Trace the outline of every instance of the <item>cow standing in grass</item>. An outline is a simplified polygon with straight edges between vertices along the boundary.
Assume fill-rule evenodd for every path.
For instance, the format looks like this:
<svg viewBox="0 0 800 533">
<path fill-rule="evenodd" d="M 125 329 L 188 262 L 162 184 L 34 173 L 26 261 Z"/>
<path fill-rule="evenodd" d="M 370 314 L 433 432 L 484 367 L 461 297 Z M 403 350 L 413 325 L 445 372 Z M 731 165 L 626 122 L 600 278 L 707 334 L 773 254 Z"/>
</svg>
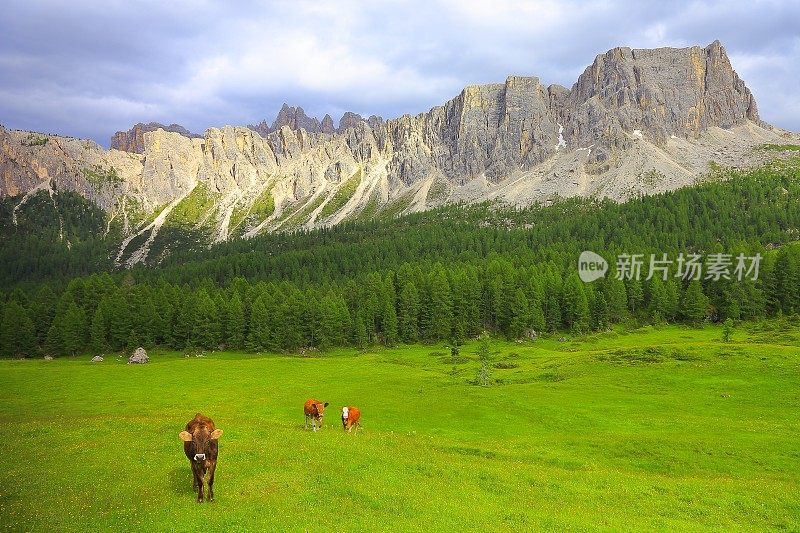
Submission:
<svg viewBox="0 0 800 533">
<path fill-rule="evenodd" d="M 210 503 L 214 500 L 213 493 L 214 478 L 218 455 L 218 440 L 224 431 L 220 429 L 215 429 L 214 421 L 198 412 L 194 418 L 179 435 L 184 444 L 184 452 L 190 463 L 193 474 L 193 487 L 197 492 L 197 503 L 203 502 L 204 497 L 203 483 L 204 477 L 208 472 L 208 495 L 207 499 Z"/>
<path fill-rule="evenodd" d="M 308 399 L 304 405 L 305 425 L 305 429 L 308 429 L 308 425 L 309 419 L 311 419 L 314 432 L 317 432 L 317 422 L 319 422 L 319 427 L 321 428 L 323 424 L 324 408 L 328 406 L 328 402 L 323 403 L 314 399 Z"/>
<path fill-rule="evenodd" d="M 360 411 L 357 407 L 351 406 L 346 406 L 342 408 L 342 419 L 343 429 L 350 433 L 355 426 L 356 434 L 360 426 Z"/>
</svg>

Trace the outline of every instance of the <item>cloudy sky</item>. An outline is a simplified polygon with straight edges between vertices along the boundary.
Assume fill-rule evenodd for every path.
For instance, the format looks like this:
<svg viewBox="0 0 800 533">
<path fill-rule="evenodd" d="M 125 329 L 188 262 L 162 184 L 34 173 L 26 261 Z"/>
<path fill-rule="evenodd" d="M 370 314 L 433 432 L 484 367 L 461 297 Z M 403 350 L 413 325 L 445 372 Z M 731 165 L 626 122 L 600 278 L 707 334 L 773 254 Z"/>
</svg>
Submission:
<svg viewBox="0 0 800 533">
<path fill-rule="evenodd" d="M 658 1 L 603 0 L 591 1 L 564 0 L 521 2 L 503 0 L 239 1 L 172 0 L 166 1 L 109 0 L 87 1 L 4 0 L 0 20 L 0 125 L 91 138 L 107 146 L 110 135 L 137 122 L 177 122 L 198 133 L 211 126 L 272 121 L 283 102 L 302 106 L 310 116 L 330 113 L 336 123 L 344 110 L 390 117 L 424 111 L 456 95 L 465 84 L 503 81 L 508 74 L 538 76 L 543 82 L 571 86 L 595 55 L 615 46 L 645 47 L 704 45 L 720 38 L 736 70 L 755 94 L 762 118 L 773 124 L 798 131 L 800 127 L 800 2 L 794 0 Z"/>
</svg>

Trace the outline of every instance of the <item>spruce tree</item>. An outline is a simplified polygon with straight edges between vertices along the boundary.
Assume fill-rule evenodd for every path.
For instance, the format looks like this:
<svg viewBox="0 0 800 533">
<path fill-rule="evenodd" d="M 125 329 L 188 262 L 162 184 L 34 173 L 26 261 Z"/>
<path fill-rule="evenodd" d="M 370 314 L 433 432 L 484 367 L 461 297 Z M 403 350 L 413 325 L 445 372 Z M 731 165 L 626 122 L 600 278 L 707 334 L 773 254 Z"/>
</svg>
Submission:
<svg viewBox="0 0 800 533">
<path fill-rule="evenodd" d="M 271 320 L 269 308 L 266 301 L 266 297 L 263 293 L 256 298 L 251 307 L 249 330 L 247 343 L 249 348 L 253 350 L 261 350 L 270 348 L 271 342 L 270 330 L 271 328 Z"/>
<path fill-rule="evenodd" d="M 688 285 L 684 294 L 682 305 L 682 315 L 689 321 L 695 323 L 699 322 L 705 319 L 707 315 L 709 301 L 703 292 L 701 284 L 698 280 L 693 280 Z"/>
<path fill-rule="evenodd" d="M 384 341 L 386 346 L 394 346 L 398 339 L 398 319 L 393 301 L 387 301 L 383 313 L 382 327 L 383 326 Z"/>
<path fill-rule="evenodd" d="M 644 297 L 642 285 L 638 279 L 633 279 L 628 281 L 627 286 L 627 295 L 628 307 L 631 313 L 635 315 L 640 311 Z"/>
<path fill-rule="evenodd" d="M 407 343 L 414 343 L 418 338 L 418 327 L 419 295 L 417 289 L 413 282 L 408 281 L 402 288 L 399 299 L 398 321 L 399 333 L 402 340 Z"/>
<path fill-rule="evenodd" d="M 220 329 L 218 313 L 214 302 L 205 289 L 200 289 L 195 296 L 195 318 L 190 339 L 190 345 L 194 347 L 209 349 L 215 348 L 220 343 Z"/>
<path fill-rule="evenodd" d="M 230 349 L 235 350 L 240 350 L 244 348 L 245 344 L 245 331 L 246 327 L 244 311 L 241 299 L 237 291 L 234 291 L 228 303 L 227 310 L 227 344 Z"/>
<path fill-rule="evenodd" d="M 668 321 L 673 321 L 678 317 L 680 306 L 680 288 L 678 283 L 674 278 L 669 280 L 668 280 L 664 286 L 664 318 Z"/>
<path fill-rule="evenodd" d="M 62 325 L 62 339 L 63 347 L 66 353 L 71 355 L 75 355 L 86 347 L 88 336 L 88 321 L 84 310 L 76 304 L 72 303 L 63 317 Z"/>
<path fill-rule="evenodd" d="M 545 319 L 547 328 L 549 331 L 554 332 L 561 328 L 561 311 L 558 296 L 554 293 L 549 293 L 546 297 Z"/>
<path fill-rule="evenodd" d="M 513 307 L 514 313 L 509 328 L 508 337 L 511 339 L 516 339 L 521 337 L 525 331 L 530 325 L 531 320 L 530 313 L 530 307 L 524 291 L 520 288 L 515 291 Z"/>
<path fill-rule="evenodd" d="M 604 291 L 606 295 L 606 300 L 608 304 L 609 318 L 612 323 L 619 323 L 627 316 L 628 300 L 625 286 L 623 282 L 615 278 L 609 278 L 604 285 Z"/>
<path fill-rule="evenodd" d="M 96 310 L 92 319 L 90 330 L 90 347 L 93 353 L 97 354 L 105 352 L 108 348 L 107 335 L 108 334 L 106 320 L 103 311 L 103 306 L 99 305 Z"/>
<path fill-rule="evenodd" d="M 648 291 L 649 299 L 647 309 L 649 315 L 653 322 L 657 323 L 666 320 L 668 314 L 666 288 L 662 278 L 658 276 L 655 276 L 649 280 Z"/>
<path fill-rule="evenodd" d="M 5 356 L 12 357 L 32 357 L 36 351 L 36 330 L 27 310 L 15 300 L 11 300 L 6 304 L 2 316 L 2 324 L 0 328 L 0 353 Z"/>
<path fill-rule="evenodd" d="M 430 293 L 430 310 L 431 314 L 426 335 L 429 340 L 435 340 L 448 339 L 450 335 L 452 315 L 452 299 L 449 285 L 444 269 L 438 268 L 433 274 L 431 278 Z"/>
</svg>

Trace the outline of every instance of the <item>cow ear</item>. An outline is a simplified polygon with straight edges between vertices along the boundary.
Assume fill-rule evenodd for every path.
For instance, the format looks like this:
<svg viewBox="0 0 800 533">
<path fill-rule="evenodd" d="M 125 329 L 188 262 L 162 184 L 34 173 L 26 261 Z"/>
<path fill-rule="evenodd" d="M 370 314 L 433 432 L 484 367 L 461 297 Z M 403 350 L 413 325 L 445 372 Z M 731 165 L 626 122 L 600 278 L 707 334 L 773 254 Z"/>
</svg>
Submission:
<svg viewBox="0 0 800 533">
<path fill-rule="evenodd" d="M 325 402 L 323 406 L 324 407 L 326 407 L 330 404 L 327 402 Z"/>
<path fill-rule="evenodd" d="M 210 437 L 212 439 L 217 439 L 223 434 L 223 430 L 219 429 L 215 429 L 212 433 Z"/>
<path fill-rule="evenodd" d="M 189 432 L 185 431 L 181 431 L 179 435 L 182 441 L 187 442 L 191 442 L 193 439 L 192 435 Z"/>
</svg>

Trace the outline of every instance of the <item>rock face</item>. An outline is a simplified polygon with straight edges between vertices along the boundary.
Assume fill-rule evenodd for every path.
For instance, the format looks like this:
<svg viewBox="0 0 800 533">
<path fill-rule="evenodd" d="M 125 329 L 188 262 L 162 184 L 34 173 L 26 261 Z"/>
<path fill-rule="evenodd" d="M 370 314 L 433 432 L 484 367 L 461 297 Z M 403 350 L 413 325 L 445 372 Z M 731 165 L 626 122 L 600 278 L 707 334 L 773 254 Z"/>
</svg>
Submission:
<svg viewBox="0 0 800 533">
<path fill-rule="evenodd" d="M 111 139 L 110 148 L 135 153 L 143 153 L 144 149 L 143 133 L 154 131 L 161 129 L 165 131 L 178 133 L 189 138 L 198 138 L 202 136 L 190 132 L 182 126 L 175 124 L 167 126 L 154 122 L 146 124 L 138 123 L 126 132 L 120 131 L 115 133 Z"/>
<path fill-rule="evenodd" d="M 314 117 L 308 117 L 302 107 L 294 107 L 284 103 L 276 118 L 271 126 L 264 120 L 254 125 L 247 125 L 248 128 L 259 133 L 262 137 L 266 137 L 285 126 L 296 132 L 302 129 L 308 133 L 324 133 L 330 135 L 341 133 L 349 128 L 355 127 L 362 123 L 366 123 L 372 128 L 379 127 L 383 122 L 383 118 L 372 115 L 367 121 L 357 113 L 345 112 L 339 122 L 340 127 L 336 128 L 330 115 L 326 114 L 321 121 Z"/>
<path fill-rule="evenodd" d="M 593 156 L 594 160 L 601 160 L 614 150 L 625 145 L 624 132 L 640 131 L 657 145 L 663 145 L 671 135 L 686 138 L 696 138 L 711 127 L 729 128 L 750 121 L 760 123 L 756 104 L 752 94 L 735 72 L 720 42 L 716 41 L 705 48 L 634 50 L 627 48 L 617 48 L 597 57 L 592 65 L 585 70 L 564 100 L 563 111 L 565 130 L 564 135 L 572 145 L 587 146 L 594 142 L 598 148 Z"/>
<path fill-rule="evenodd" d="M 145 350 L 141 347 L 138 347 L 129 358 L 128 364 L 144 364 L 149 362 L 149 358 Z"/>
<path fill-rule="evenodd" d="M 158 260 L 161 227 L 186 225 L 215 241 L 273 231 L 318 227 L 386 211 L 394 214 L 422 210 L 445 202 L 499 199 L 523 205 L 559 197 L 590 195 L 623 200 L 633 195 L 657 192 L 692 183 L 712 158 L 719 164 L 743 165 L 754 155 L 751 146 L 767 142 L 790 143 L 796 137 L 761 123 L 753 96 L 732 68 L 723 48 L 717 41 L 704 48 L 637 50 L 619 47 L 597 57 L 571 88 L 541 84 L 538 78 L 513 76 L 501 83 L 466 87 L 457 97 L 424 113 L 387 120 L 345 112 L 335 132 L 330 115 L 321 121 L 307 116 L 302 108 L 285 105 L 271 126 L 209 128 L 201 139 L 162 129 L 141 132 L 141 154 L 105 151 L 93 142 L 0 129 L 0 195 L 29 195 L 39 191 L 68 190 L 78 192 L 107 211 L 126 236 L 116 258 L 121 265 Z"/>
</svg>

